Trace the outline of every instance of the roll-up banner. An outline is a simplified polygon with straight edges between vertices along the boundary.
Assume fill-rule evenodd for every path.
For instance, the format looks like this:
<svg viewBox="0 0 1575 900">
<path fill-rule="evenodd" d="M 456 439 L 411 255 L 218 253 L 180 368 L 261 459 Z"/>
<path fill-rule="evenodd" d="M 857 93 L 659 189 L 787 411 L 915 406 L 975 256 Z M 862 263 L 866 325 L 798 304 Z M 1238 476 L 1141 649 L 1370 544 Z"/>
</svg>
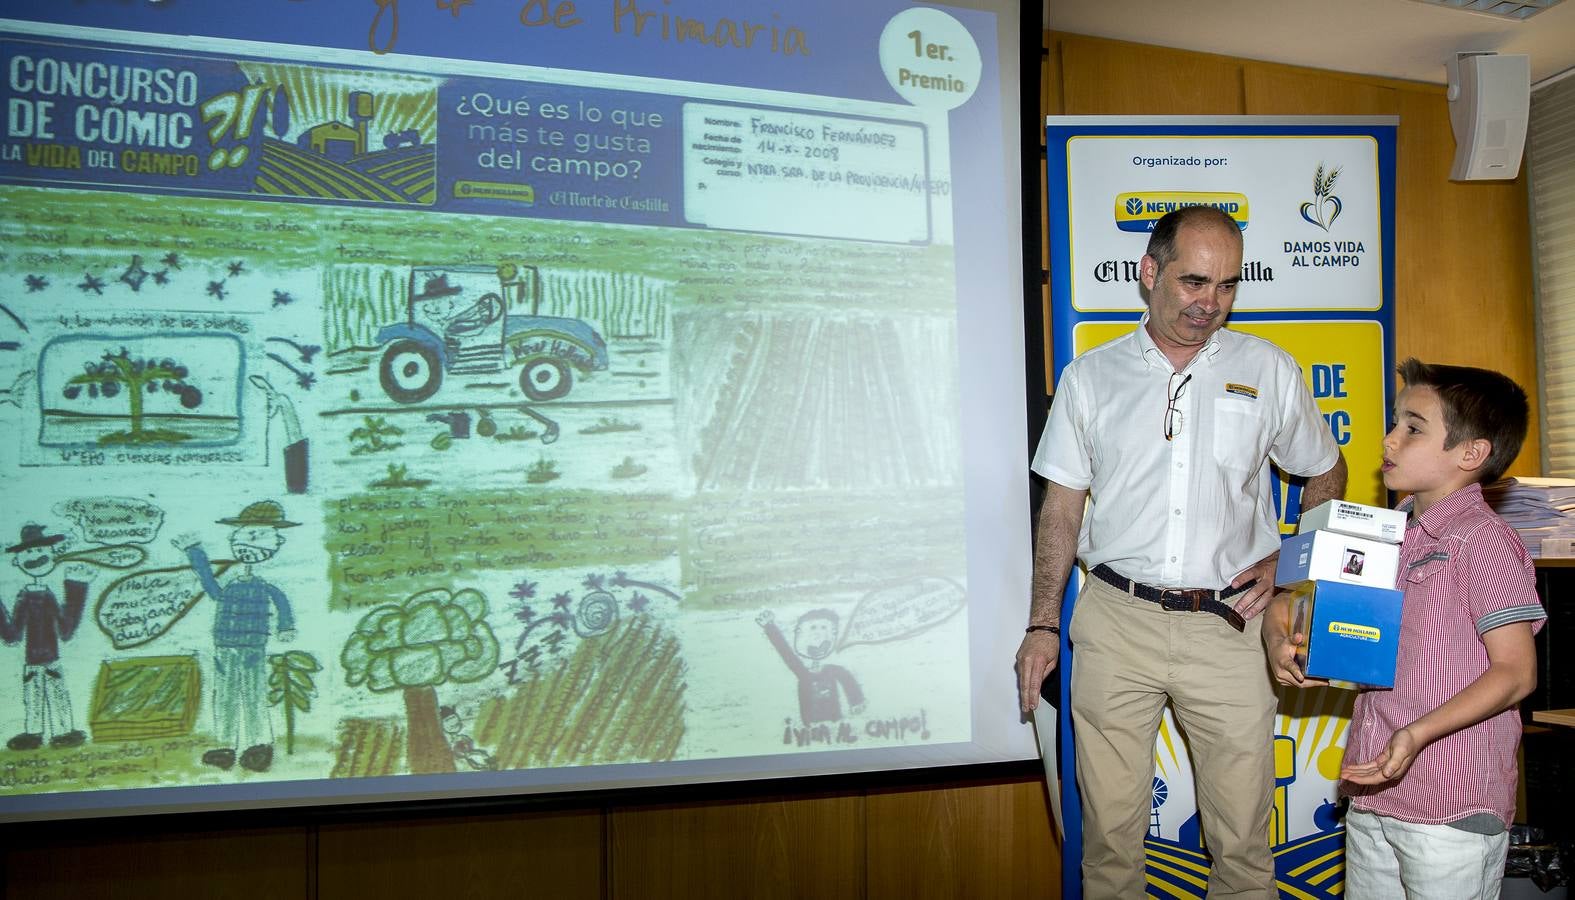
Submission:
<svg viewBox="0 0 1575 900">
<path fill-rule="evenodd" d="M 1242 279 L 1228 327 L 1269 339 L 1297 359 L 1351 472 L 1346 498 L 1375 505 L 1386 502 L 1377 464 L 1392 398 L 1395 117 L 1052 117 L 1047 120 L 1047 169 L 1053 362 L 1056 376 L 1072 357 L 1133 329 L 1145 309 L 1138 268 L 1152 227 L 1167 212 L 1188 205 L 1216 205 L 1237 221 L 1244 238 Z M 1343 826 L 1336 814 L 1337 784 L 1353 692 L 1327 689 L 1283 690 L 1274 736 L 1275 788 L 1270 834 L 1281 896 L 1338 898 L 1343 892 Z M 1202 897 L 1206 894 L 1210 864 L 1194 798 L 1191 760 L 1184 736 L 1167 709 L 1156 743 L 1151 822 L 1145 839 L 1148 892 L 1155 897 Z M 1080 898 L 1082 845 L 1075 744 L 1068 710 L 1058 723 L 1064 748 L 1060 772 L 1066 817 L 1064 897 Z M 1277 474 L 1275 501 L 1283 532 L 1290 533 L 1300 515 L 1302 484 Z M 1062 696 L 1070 696 L 1071 646 L 1062 646 Z M 1068 589 L 1063 621 L 1070 621 L 1076 591 Z"/>
</svg>

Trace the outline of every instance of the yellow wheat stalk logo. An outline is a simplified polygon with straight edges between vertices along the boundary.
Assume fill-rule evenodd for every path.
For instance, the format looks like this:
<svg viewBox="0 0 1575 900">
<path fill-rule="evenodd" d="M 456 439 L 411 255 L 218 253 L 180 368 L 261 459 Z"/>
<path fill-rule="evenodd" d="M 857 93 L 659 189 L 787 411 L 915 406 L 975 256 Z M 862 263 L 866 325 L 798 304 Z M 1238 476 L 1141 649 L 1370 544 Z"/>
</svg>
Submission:
<svg viewBox="0 0 1575 900">
<path fill-rule="evenodd" d="M 1316 169 L 1313 181 L 1313 200 L 1301 204 L 1300 211 L 1303 219 L 1315 225 L 1328 232 L 1342 210 L 1342 201 L 1331 192 L 1341 170 L 1338 166 L 1330 169 L 1326 178 L 1324 165 L 1320 164 Z"/>
</svg>

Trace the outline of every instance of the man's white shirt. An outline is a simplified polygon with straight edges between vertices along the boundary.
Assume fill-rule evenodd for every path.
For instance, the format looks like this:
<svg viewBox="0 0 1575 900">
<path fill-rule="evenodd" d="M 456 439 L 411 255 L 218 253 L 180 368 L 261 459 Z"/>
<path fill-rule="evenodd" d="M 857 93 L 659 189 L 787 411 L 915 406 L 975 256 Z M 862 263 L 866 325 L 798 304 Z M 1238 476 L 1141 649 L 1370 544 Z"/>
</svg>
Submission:
<svg viewBox="0 0 1575 900">
<path fill-rule="evenodd" d="M 1337 462 L 1339 450 L 1292 356 L 1266 340 L 1221 328 L 1179 373 L 1147 334 L 1147 314 L 1134 332 L 1087 351 L 1065 367 L 1031 469 L 1067 489 L 1090 491 L 1079 540 L 1079 557 L 1090 569 L 1104 562 L 1128 578 L 1164 587 L 1224 588 L 1239 573 L 1279 548 L 1281 540 L 1274 512 L 1274 482 L 1268 461 L 1290 475 L 1312 476 L 1328 472 Z M 1164 438 L 1169 395 L 1187 374 L 1191 377 L 1174 403 L 1180 418 L 1171 441 Z"/>
</svg>

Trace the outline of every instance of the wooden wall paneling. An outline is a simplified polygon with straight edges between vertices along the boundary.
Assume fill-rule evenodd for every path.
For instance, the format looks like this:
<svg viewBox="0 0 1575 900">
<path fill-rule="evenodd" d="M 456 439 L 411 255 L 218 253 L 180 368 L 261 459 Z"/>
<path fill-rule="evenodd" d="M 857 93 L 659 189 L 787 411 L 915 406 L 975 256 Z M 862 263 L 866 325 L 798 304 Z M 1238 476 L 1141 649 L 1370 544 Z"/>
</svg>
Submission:
<svg viewBox="0 0 1575 900">
<path fill-rule="evenodd" d="M 317 867 L 318 900 L 403 900 L 460 900 L 464 898 L 527 896 L 571 900 L 602 900 L 605 865 L 602 810 L 532 811 L 519 814 L 407 819 L 319 827 Z"/>
<path fill-rule="evenodd" d="M 1045 382 L 1047 394 L 1053 394 L 1056 386 L 1054 365 L 1053 360 L 1054 356 L 1052 310 L 1050 296 L 1050 288 L 1048 284 L 1043 284 L 1040 289 L 1041 295 L 1044 350 Z M 1037 446 L 1039 436 L 1032 436 Z"/>
<path fill-rule="evenodd" d="M 1243 70 L 1245 112 L 1250 115 L 1303 115 L 1340 116 L 1399 115 L 1399 102 L 1395 88 L 1334 73 L 1247 62 Z"/>
<path fill-rule="evenodd" d="M 1060 851 L 1053 836 L 1043 778 L 1010 782 L 968 785 L 936 790 L 899 790 L 872 792 L 868 798 L 869 842 L 869 900 L 907 900 L 911 898 L 990 900 L 1022 900 L 1060 896 Z"/>
<path fill-rule="evenodd" d="M 1047 32 L 1045 36 L 1044 51 L 1041 57 L 1041 92 L 1039 132 L 1041 159 L 1039 166 L 1039 189 L 1038 194 L 1041 223 L 1045 223 L 1047 215 L 1047 191 L 1046 168 L 1043 158 L 1045 135 L 1045 117 L 1063 114 L 1061 71 L 1061 56 L 1058 45 Z M 1040 270 L 1047 270 L 1049 254 L 1049 228 L 1040 227 Z"/>
<path fill-rule="evenodd" d="M 62 825 L 50 824 L 42 833 L 50 837 L 29 838 L 20 826 L 7 827 L 2 858 L 5 900 L 171 900 L 175 898 L 203 898 L 209 900 L 262 900 L 311 897 L 309 830 L 304 827 L 250 830 L 227 830 L 204 833 L 165 833 L 111 834 L 97 824 L 85 825 L 79 836 L 63 837 Z"/>
<path fill-rule="evenodd" d="M 1048 216 L 1047 181 L 1047 165 L 1043 155 L 1044 128 L 1041 128 L 1041 158 L 1037 165 L 1039 187 L 1038 194 L 1038 208 L 1040 220 L 1042 224 L 1040 235 L 1039 262 L 1038 268 L 1041 272 L 1048 271 L 1049 261 L 1049 230 L 1042 225 L 1047 222 Z"/>
<path fill-rule="evenodd" d="M 1041 63 L 1041 100 L 1040 104 L 1041 116 L 1060 115 L 1064 112 L 1062 84 L 1061 54 L 1058 42 L 1050 32 L 1045 32 L 1043 36 Z"/>
<path fill-rule="evenodd" d="M 1398 139 L 1396 245 L 1396 358 L 1416 357 L 1427 361 L 1487 367 L 1504 372 L 1526 388 L 1534 410 L 1526 442 L 1508 474 L 1534 475 L 1540 473 L 1540 440 L 1536 406 L 1537 373 L 1527 192 L 1524 173 L 1515 182 L 1452 182 L 1447 179 L 1455 150 L 1447 103 L 1441 87 L 1420 86 L 1398 92 L 1401 120 Z"/>
<path fill-rule="evenodd" d="M 811 900 L 865 897 L 865 798 L 857 795 L 804 796 L 786 795 L 752 801 L 614 808 L 609 812 L 610 900 Z"/>
<path fill-rule="evenodd" d="M 1234 115 L 1244 113 L 1241 61 L 1227 58 L 1136 44 L 1070 35 L 1057 35 L 1062 54 L 1061 74 L 1066 115 Z"/>
</svg>

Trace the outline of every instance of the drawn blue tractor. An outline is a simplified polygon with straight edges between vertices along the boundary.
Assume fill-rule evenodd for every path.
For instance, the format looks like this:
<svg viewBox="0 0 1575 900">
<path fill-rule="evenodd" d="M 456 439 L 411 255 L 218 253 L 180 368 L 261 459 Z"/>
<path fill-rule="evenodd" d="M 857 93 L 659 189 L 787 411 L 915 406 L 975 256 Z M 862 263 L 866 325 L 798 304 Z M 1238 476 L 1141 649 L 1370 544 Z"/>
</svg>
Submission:
<svg viewBox="0 0 1575 900">
<path fill-rule="evenodd" d="M 493 373 L 519 366 L 518 384 L 532 402 L 563 398 L 571 389 L 575 370 L 583 376 L 608 367 L 606 341 L 588 322 L 575 318 L 540 315 L 541 277 L 536 267 L 508 263 L 497 266 L 462 265 L 413 267 L 408 284 L 408 320 L 380 328 L 376 342 L 384 348 L 379 369 L 380 385 L 391 399 L 404 405 L 422 402 L 436 394 L 447 374 L 464 375 Z M 514 313 L 526 307 L 527 282 L 530 290 L 528 315 Z"/>
</svg>

